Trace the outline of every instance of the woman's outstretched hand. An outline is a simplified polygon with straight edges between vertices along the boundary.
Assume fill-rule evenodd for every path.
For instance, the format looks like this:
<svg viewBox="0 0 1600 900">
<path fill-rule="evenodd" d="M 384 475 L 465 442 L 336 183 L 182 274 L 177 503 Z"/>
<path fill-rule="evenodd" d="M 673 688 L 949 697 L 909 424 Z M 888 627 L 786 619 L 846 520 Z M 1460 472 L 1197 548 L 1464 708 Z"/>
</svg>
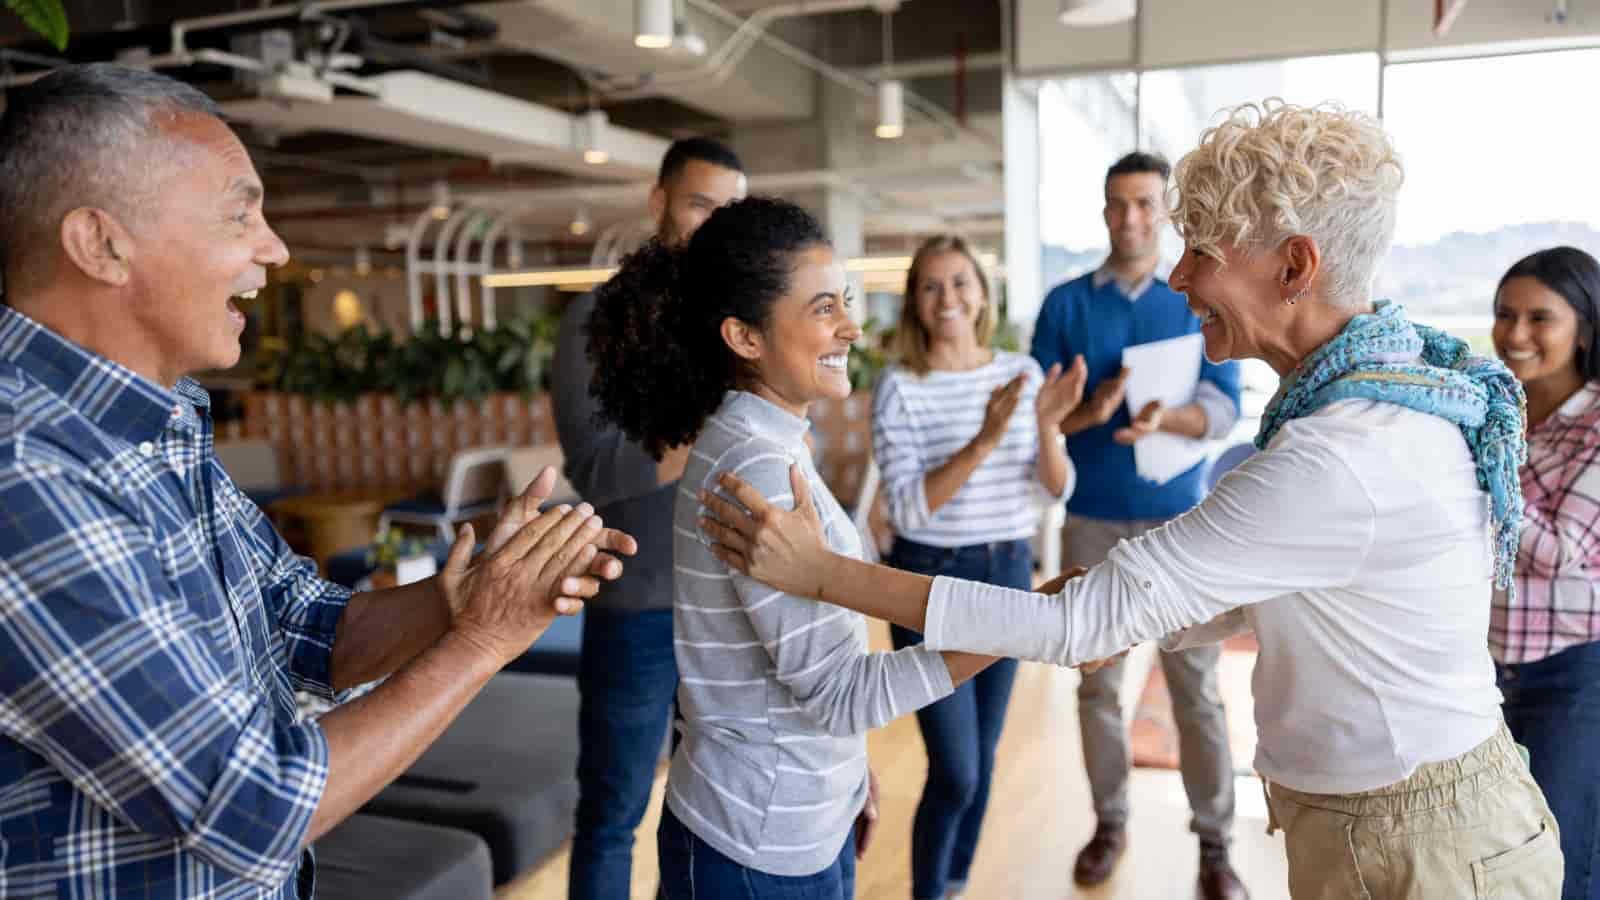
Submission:
<svg viewBox="0 0 1600 900">
<path fill-rule="evenodd" d="M 719 492 L 701 491 L 700 498 L 708 511 L 698 525 L 712 540 L 711 551 L 729 567 L 763 583 L 795 595 L 819 599 L 831 553 L 826 542 L 824 530 L 800 466 L 794 464 L 789 471 L 795 506 L 788 511 L 768 501 L 761 493 L 736 476 L 724 472 L 718 479 Z"/>
<path fill-rule="evenodd" d="M 1058 594 L 1063 591 L 1068 582 L 1087 573 L 1088 569 L 1081 567 L 1074 567 L 1061 575 L 1039 586 L 1034 592 L 1052 595 Z M 1085 662 L 1075 667 L 1083 674 L 1091 674 L 1125 657 L 1129 651 L 1125 650 L 1115 655 L 1104 659 Z"/>
</svg>

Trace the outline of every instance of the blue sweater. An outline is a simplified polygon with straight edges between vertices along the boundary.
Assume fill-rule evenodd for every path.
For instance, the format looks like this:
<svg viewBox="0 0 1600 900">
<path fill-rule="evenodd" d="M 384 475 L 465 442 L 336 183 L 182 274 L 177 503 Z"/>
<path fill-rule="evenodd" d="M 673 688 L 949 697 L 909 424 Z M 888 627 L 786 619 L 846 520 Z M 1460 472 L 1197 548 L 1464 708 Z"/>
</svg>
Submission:
<svg viewBox="0 0 1600 900">
<path fill-rule="evenodd" d="M 1089 375 L 1084 394 L 1087 398 L 1100 382 L 1117 374 L 1126 347 L 1199 332 L 1200 322 L 1188 309 L 1185 298 L 1158 278 L 1135 300 L 1130 301 L 1113 279 L 1096 288 L 1092 272 L 1054 288 L 1044 301 L 1033 333 L 1032 354 L 1046 371 L 1055 363 L 1069 364 L 1075 355 L 1083 354 Z M 1124 402 L 1106 424 L 1085 430 L 1068 438 L 1068 450 L 1078 473 L 1076 489 L 1066 507 L 1072 514 L 1105 520 L 1124 521 L 1173 518 L 1197 504 L 1204 493 L 1204 476 L 1208 463 L 1204 462 L 1161 486 L 1138 477 L 1132 447 L 1115 443 L 1113 432 L 1129 424 L 1131 417 Z M 1213 364 L 1202 359 L 1199 378 L 1212 383 L 1239 408 L 1239 373 L 1237 363 Z"/>
</svg>

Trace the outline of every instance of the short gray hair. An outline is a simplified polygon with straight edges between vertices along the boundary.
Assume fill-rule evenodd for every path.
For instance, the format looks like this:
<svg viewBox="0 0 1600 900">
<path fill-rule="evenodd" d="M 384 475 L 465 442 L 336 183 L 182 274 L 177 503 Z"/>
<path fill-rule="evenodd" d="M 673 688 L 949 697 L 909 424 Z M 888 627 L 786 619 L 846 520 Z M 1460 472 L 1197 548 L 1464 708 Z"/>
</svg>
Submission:
<svg viewBox="0 0 1600 900">
<path fill-rule="evenodd" d="M 1330 103 L 1302 108 L 1273 97 L 1260 104 L 1248 103 L 1229 110 L 1221 123 L 1203 132 L 1198 146 L 1180 161 L 1175 171 L 1174 225 L 1190 246 L 1220 255 L 1220 244 L 1233 241 L 1252 252 L 1271 249 L 1295 234 L 1310 236 L 1322 252 L 1323 295 L 1337 305 L 1352 307 L 1368 302 L 1377 269 L 1389 250 L 1395 228 L 1397 198 L 1404 179 L 1404 169 L 1388 135 L 1374 118 Z"/>
<path fill-rule="evenodd" d="M 65 66 L 26 86 L 10 91 L 0 123 L 0 267 L 10 288 L 19 287 L 19 268 L 25 259 L 47 265 L 55 255 L 54 244 L 63 217 L 75 207 L 97 207 L 133 218 L 150 187 L 150 171 L 158 162 L 148 151 L 152 141 L 161 137 L 162 125 L 183 112 L 220 116 L 218 106 L 197 88 L 163 75 L 106 63 Z"/>
</svg>

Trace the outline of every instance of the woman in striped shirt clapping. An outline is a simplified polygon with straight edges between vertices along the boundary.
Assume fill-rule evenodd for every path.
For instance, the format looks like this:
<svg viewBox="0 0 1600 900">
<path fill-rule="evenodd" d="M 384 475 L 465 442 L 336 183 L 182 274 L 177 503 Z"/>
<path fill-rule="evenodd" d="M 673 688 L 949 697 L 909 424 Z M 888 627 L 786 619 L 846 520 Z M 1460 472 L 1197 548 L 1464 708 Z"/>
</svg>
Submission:
<svg viewBox="0 0 1600 900">
<path fill-rule="evenodd" d="M 1037 529 L 1039 502 L 1060 502 L 1071 490 L 1075 474 L 1061 439 L 1060 422 L 1081 401 L 1086 370 L 1081 356 L 1065 374 L 1056 365 L 1046 378 L 1032 357 L 989 348 L 997 316 L 980 262 L 963 238 L 947 234 L 926 241 L 913 258 L 895 338 L 896 366 L 887 371 L 877 388 L 873 421 L 874 451 L 885 481 L 890 521 L 897 535 L 888 562 L 895 567 L 929 575 L 946 575 L 1027 590 L 1033 586 L 1030 539 Z M 929 761 L 929 775 L 913 825 L 912 879 L 915 898 L 958 896 L 967 879 L 985 811 L 994 757 L 1018 663 L 1005 659 L 917 714 Z M 891 632 L 897 649 L 921 644 L 921 634 L 895 626 Z"/>
</svg>

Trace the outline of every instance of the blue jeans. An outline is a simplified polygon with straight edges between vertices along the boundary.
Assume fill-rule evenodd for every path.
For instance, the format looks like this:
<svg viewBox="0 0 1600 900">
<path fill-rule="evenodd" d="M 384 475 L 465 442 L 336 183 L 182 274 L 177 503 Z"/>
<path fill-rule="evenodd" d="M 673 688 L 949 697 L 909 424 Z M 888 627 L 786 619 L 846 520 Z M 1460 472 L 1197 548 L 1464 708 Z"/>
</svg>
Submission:
<svg viewBox="0 0 1600 900">
<path fill-rule="evenodd" d="M 634 834 L 646 811 L 673 704 L 677 683 L 671 610 L 615 611 L 592 605 L 586 610 L 578 679 L 580 693 L 578 782 L 579 796 L 567 894 L 571 900 L 626 900 L 630 895 Z"/>
<path fill-rule="evenodd" d="M 1558 825 L 1565 862 L 1564 900 L 1600 900 L 1600 642 L 1579 645 L 1535 662 L 1499 667 L 1499 683 L 1504 696 L 1504 716 L 1513 738 L 1528 750 L 1531 773 L 1543 792 Z"/>
<path fill-rule="evenodd" d="M 912 889 L 914 898 L 943 898 L 952 885 L 964 885 L 978 844 L 992 777 L 994 758 L 1018 664 L 1009 658 L 995 663 L 945 698 L 918 711 L 917 716 L 928 758 L 929 776 L 912 825 Z M 897 538 L 887 562 L 892 566 L 921 574 L 948 576 L 1027 590 L 1032 586 L 1032 558 L 1030 545 L 1023 540 L 942 549 Z M 921 634 L 896 626 L 890 632 L 896 649 L 922 642 Z"/>
<path fill-rule="evenodd" d="M 658 846 L 661 874 L 661 900 L 853 900 L 855 887 L 856 843 L 853 831 L 846 839 L 836 860 L 821 871 L 808 876 L 784 876 L 768 874 L 742 865 L 723 855 L 684 826 L 668 807 L 664 807 L 658 834 Z"/>
</svg>

